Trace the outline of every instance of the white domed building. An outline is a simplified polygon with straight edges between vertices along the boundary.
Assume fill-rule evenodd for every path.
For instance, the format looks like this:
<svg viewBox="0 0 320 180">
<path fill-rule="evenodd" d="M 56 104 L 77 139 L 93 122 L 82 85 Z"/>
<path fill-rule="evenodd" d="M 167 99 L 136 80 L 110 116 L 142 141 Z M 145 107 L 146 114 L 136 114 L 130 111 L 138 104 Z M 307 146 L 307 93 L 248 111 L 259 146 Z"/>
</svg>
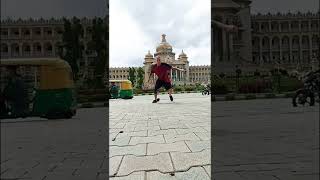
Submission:
<svg viewBox="0 0 320 180">
<path fill-rule="evenodd" d="M 165 33 L 161 36 L 161 41 L 157 47 L 155 52 L 153 55 L 149 50 L 145 56 L 143 64 L 144 64 L 143 68 L 145 73 L 144 76 L 144 84 L 143 89 L 150 89 L 154 88 L 154 84 L 156 79 L 156 75 L 152 75 L 151 79 L 148 84 L 148 81 L 152 64 L 155 64 L 155 57 L 160 56 L 162 62 L 166 63 L 179 68 L 187 70 L 183 72 L 175 70 L 172 70 L 171 75 L 172 80 L 174 85 L 195 84 L 195 83 L 206 84 L 210 82 L 210 78 L 211 66 L 209 65 L 204 65 L 190 66 L 189 63 L 187 54 L 182 50 L 177 59 L 176 60 L 175 54 L 173 51 L 173 47 L 167 42 Z M 116 79 L 128 79 L 129 71 L 129 67 L 111 67 L 109 70 L 109 80 Z M 137 70 L 140 67 L 136 67 Z"/>
<path fill-rule="evenodd" d="M 166 36 L 167 35 L 163 34 L 162 39 L 158 46 L 156 47 L 156 51 L 153 56 L 150 52 L 150 51 L 145 55 L 144 62 L 145 79 L 144 84 L 145 88 L 150 88 L 154 86 L 154 80 L 156 80 L 156 76 L 151 77 L 150 83 L 148 85 L 147 83 L 150 73 L 152 64 L 156 62 L 154 57 L 159 56 L 160 56 L 162 62 L 169 64 L 176 67 L 181 68 L 187 70 L 184 72 L 173 70 L 171 72 L 171 76 L 174 83 L 175 84 L 184 84 L 189 83 L 189 63 L 187 55 L 183 52 L 179 55 L 178 59 L 175 59 L 175 54 L 172 47 L 166 40 Z"/>
</svg>

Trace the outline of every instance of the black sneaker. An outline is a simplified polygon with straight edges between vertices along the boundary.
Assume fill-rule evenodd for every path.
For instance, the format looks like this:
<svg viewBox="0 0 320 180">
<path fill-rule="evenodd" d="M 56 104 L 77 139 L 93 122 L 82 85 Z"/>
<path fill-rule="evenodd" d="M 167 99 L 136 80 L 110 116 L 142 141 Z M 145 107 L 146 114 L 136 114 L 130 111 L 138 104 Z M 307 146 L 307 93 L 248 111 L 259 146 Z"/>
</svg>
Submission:
<svg viewBox="0 0 320 180">
<path fill-rule="evenodd" d="M 160 101 L 160 98 L 157 98 L 157 102 Z"/>
<path fill-rule="evenodd" d="M 173 98 L 171 94 L 170 96 L 169 96 L 171 101 L 173 101 Z"/>
<path fill-rule="evenodd" d="M 153 100 L 152 104 L 153 103 L 157 103 L 158 101 L 157 100 Z"/>
</svg>

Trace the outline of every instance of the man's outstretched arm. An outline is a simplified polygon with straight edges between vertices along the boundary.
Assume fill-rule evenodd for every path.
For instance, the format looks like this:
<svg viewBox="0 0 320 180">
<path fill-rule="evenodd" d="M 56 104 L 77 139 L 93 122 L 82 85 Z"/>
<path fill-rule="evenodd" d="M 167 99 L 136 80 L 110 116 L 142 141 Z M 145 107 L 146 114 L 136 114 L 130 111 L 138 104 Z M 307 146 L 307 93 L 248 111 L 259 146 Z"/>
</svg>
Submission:
<svg viewBox="0 0 320 180">
<path fill-rule="evenodd" d="M 223 29 L 227 31 L 231 31 L 234 32 L 238 31 L 238 28 L 236 27 L 237 26 L 224 24 L 215 20 L 212 20 L 213 24 L 217 27 Z"/>
</svg>

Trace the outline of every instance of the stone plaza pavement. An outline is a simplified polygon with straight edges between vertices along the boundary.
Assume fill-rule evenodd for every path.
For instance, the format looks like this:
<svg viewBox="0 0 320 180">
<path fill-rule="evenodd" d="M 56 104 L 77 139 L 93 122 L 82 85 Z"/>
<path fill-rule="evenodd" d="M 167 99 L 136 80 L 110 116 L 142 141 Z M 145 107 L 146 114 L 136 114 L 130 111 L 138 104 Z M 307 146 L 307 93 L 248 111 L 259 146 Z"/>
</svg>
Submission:
<svg viewBox="0 0 320 180">
<path fill-rule="evenodd" d="M 109 171 L 110 179 L 115 180 L 184 180 L 188 179 L 197 180 L 207 180 L 211 179 L 211 145 L 210 141 L 211 135 L 211 123 L 210 96 L 203 96 L 200 94 L 173 94 L 174 102 L 170 101 L 168 95 L 160 95 L 160 103 L 152 104 L 153 96 L 137 96 L 130 100 L 110 100 L 109 123 Z"/>
<path fill-rule="evenodd" d="M 307 106 L 303 107 L 293 107 L 291 103 L 291 99 L 262 99 L 243 101 L 234 101 L 212 102 L 213 148 L 213 163 L 212 161 L 213 177 L 216 180 L 319 180 L 319 103 L 312 107 Z"/>
<path fill-rule="evenodd" d="M 108 179 L 108 173 L 107 140 L 107 123 L 106 119 L 108 110 L 107 108 L 91 108 L 87 109 L 78 109 L 76 116 L 71 119 L 49 120 L 36 117 L 23 118 L 15 119 L 1 120 L 1 175 L 0 179 L 7 180 L 104 180 Z"/>
</svg>

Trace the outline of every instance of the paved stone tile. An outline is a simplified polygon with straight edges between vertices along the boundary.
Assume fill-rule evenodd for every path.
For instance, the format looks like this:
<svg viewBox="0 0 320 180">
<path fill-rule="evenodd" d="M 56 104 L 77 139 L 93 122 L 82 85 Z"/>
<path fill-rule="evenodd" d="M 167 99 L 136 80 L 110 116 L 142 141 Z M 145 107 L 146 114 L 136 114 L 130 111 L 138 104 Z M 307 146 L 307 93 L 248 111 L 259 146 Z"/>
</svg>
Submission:
<svg viewBox="0 0 320 180">
<path fill-rule="evenodd" d="M 313 156 L 313 146 L 319 155 L 319 103 L 314 107 L 307 106 L 303 107 L 292 107 L 291 99 L 264 99 L 262 100 L 221 102 L 213 102 L 214 123 L 220 126 L 213 126 L 214 130 L 214 161 L 212 165 L 213 175 L 217 180 L 222 179 L 238 179 L 240 174 L 243 179 L 269 179 L 292 180 L 319 179 L 319 168 L 313 170 L 313 167 L 319 167 L 319 159 Z M 216 161 L 228 166 L 217 165 Z M 225 150 L 227 146 L 229 151 Z M 234 178 L 229 176 L 233 174 Z"/>
<path fill-rule="evenodd" d="M 206 126 L 208 127 L 201 127 L 204 128 L 207 132 L 211 132 L 211 126 Z"/>
<path fill-rule="evenodd" d="M 135 131 L 152 130 L 160 130 L 160 126 L 136 126 L 134 130 Z"/>
<path fill-rule="evenodd" d="M 196 123 L 189 123 L 185 124 L 190 128 L 201 127 L 209 127 L 212 125 L 210 125 L 209 121 L 210 123 L 210 119 L 208 119 L 209 122 L 206 122 L 207 121 Z"/>
<path fill-rule="evenodd" d="M 143 156 L 125 155 L 117 175 L 112 179 L 116 179 L 123 175 L 122 178 L 129 179 L 136 177 L 131 175 L 135 173 L 146 173 L 158 169 L 161 171 L 170 172 L 174 171 L 171 157 L 169 153 L 178 152 L 191 153 L 189 148 L 184 141 L 202 141 L 194 132 L 205 133 L 209 132 L 203 126 L 210 124 L 210 115 L 210 98 L 197 94 L 185 94 L 183 95 L 174 95 L 174 102 L 169 102 L 167 95 L 160 95 L 161 103 L 152 104 L 153 96 L 139 96 L 129 101 L 112 101 L 112 107 L 109 112 L 113 115 L 111 121 L 116 121 L 116 123 L 110 123 L 110 128 L 119 123 L 125 123 L 124 128 L 117 128 L 118 131 L 113 130 L 112 133 L 118 133 L 121 129 L 125 133 L 118 134 L 116 141 L 110 143 L 110 150 L 112 155 L 116 154 L 133 153 L 137 155 L 142 152 L 142 148 L 141 144 L 147 144 L 147 155 Z M 172 176 L 177 177 L 181 176 L 180 179 L 186 179 L 190 176 L 184 175 L 189 173 L 178 172 L 182 175 Z M 125 139 L 120 139 L 129 136 L 131 140 Z M 204 142 L 199 145 L 206 146 Z M 194 127 L 188 126 L 195 123 Z M 197 102 L 197 106 L 193 105 Z M 199 167 L 204 171 L 203 167 Z M 141 178 L 138 174 L 137 178 Z M 125 174 L 130 174 L 126 177 Z M 180 134 L 175 131 L 178 130 Z M 114 146 L 114 150 L 111 149 Z M 207 164 L 201 164 L 202 166 Z M 189 169 L 189 171 L 194 169 Z"/>
<path fill-rule="evenodd" d="M 201 140 L 206 141 L 211 139 L 210 134 L 207 132 L 195 132 L 195 133 Z"/>
<path fill-rule="evenodd" d="M 115 141 L 112 141 L 112 137 L 109 141 L 109 145 L 111 146 L 115 145 L 116 146 L 120 146 L 129 145 L 129 142 L 131 137 L 130 136 L 126 136 L 124 137 L 116 138 Z"/>
<path fill-rule="evenodd" d="M 110 146 L 109 151 L 109 157 L 111 157 L 121 155 L 132 155 L 139 156 L 146 155 L 146 144 L 139 144 L 137 145 L 121 146 Z"/>
<path fill-rule="evenodd" d="M 167 115 L 164 115 L 165 119 L 163 119 L 159 120 L 160 125 L 176 124 L 183 124 L 183 121 L 180 120 L 176 118 L 173 118 Z"/>
<path fill-rule="evenodd" d="M 176 135 L 169 134 L 164 135 L 165 139 L 166 142 L 169 143 L 175 142 L 188 140 L 193 141 L 197 141 L 197 140 L 199 141 L 200 140 L 199 137 L 198 137 L 193 133 L 188 133 L 190 134 Z"/>
<path fill-rule="evenodd" d="M 174 152 L 171 153 L 171 155 L 175 169 L 178 171 L 184 171 L 191 167 L 195 166 L 208 165 L 211 163 L 211 154 L 210 150 L 204 150 L 204 151 L 192 153 Z"/>
<path fill-rule="evenodd" d="M 148 130 L 148 136 L 161 135 L 175 135 L 177 134 L 175 129 L 167 129 L 165 130 Z"/>
<path fill-rule="evenodd" d="M 181 129 L 175 129 L 178 135 L 179 134 L 187 134 L 197 132 L 201 132 L 206 133 L 207 131 L 203 128 L 205 127 L 194 127 L 196 128 Z"/>
<path fill-rule="evenodd" d="M 108 179 L 112 180 L 145 180 L 145 172 L 141 171 L 139 172 L 135 172 L 127 176 L 119 177 L 112 177 Z"/>
<path fill-rule="evenodd" d="M 210 178 L 204 170 L 203 168 L 199 167 L 196 167 L 192 168 L 186 172 L 176 172 L 173 177 L 169 174 L 167 174 L 161 173 L 157 171 L 147 172 L 147 180 L 210 180 Z"/>
<path fill-rule="evenodd" d="M 129 145 L 134 145 L 144 143 L 164 143 L 164 140 L 163 135 L 158 135 L 156 136 L 140 137 L 131 137 L 131 139 L 129 143 Z"/>
<path fill-rule="evenodd" d="M 168 124 L 164 123 L 159 125 L 161 126 L 160 127 L 162 130 L 167 129 L 187 129 L 189 128 L 185 125 L 181 123 L 172 124 Z"/>
<path fill-rule="evenodd" d="M 186 145 L 183 141 L 179 141 L 181 142 L 169 143 L 162 144 L 154 143 L 149 143 L 147 146 L 147 155 L 153 155 L 164 152 L 190 152 L 190 151 Z"/>
<path fill-rule="evenodd" d="M 144 171 L 157 170 L 161 172 L 172 172 L 173 168 L 170 157 L 168 153 L 163 153 L 153 156 L 148 156 L 138 157 L 130 155 L 125 156 L 122 162 L 119 170 L 117 174 L 117 176 L 124 176 L 136 171 Z"/>
<path fill-rule="evenodd" d="M 160 124 L 159 120 L 152 120 L 147 122 L 147 126 L 155 126 L 160 125 Z"/>
<path fill-rule="evenodd" d="M 126 125 L 126 123 L 122 123 L 124 122 L 121 123 L 117 123 L 111 126 L 114 128 L 116 128 L 123 129 Z"/>
<path fill-rule="evenodd" d="M 203 167 L 209 176 L 211 177 L 211 165 L 206 165 L 208 166 L 203 166 Z"/>
<path fill-rule="evenodd" d="M 116 174 L 119 167 L 122 159 L 124 157 L 122 156 L 114 156 L 116 157 L 111 157 L 109 161 L 109 174 L 112 175 Z"/>
<path fill-rule="evenodd" d="M 206 149 L 210 149 L 211 147 L 211 141 L 185 141 L 187 145 L 193 153 L 194 152 L 198 152 Z"/>
<path fill-rule="evenodd" d="M 116 137 L 121 137 L 132 136 L 130 137 L 135 136 L 147 136 L 148 134 L 147 135 L 148 131 L 146 130 L 142 130 L 144 131 L 139 131 L 127 132 L 121 133 Z"/>
</svg>

